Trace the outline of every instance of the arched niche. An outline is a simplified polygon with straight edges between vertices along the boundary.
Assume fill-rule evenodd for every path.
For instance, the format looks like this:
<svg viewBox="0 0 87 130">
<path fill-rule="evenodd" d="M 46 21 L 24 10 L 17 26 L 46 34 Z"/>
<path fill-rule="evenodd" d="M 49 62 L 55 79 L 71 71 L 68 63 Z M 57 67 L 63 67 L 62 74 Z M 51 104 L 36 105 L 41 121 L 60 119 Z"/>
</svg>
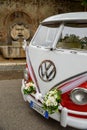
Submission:
<svg viewBox="0 0 87 130">
<path fill-rule="evenodd" d="M 22 11 L 17 10 L 19 11 L 14 11 L 10 13 L 7 14 L 3 22 L 3 24 L 7 31 L 7 37 L 6 41 L 7 39 L 7 44 L 12 44 L 12 41 L 21 41 L 18 39 L 23 39 L 23 38 L 27 40 L 29 40 L 30 36 L 30 32 L 32 32 L 32 20 L 30 16 L 26 13 Z"/>
</svg>

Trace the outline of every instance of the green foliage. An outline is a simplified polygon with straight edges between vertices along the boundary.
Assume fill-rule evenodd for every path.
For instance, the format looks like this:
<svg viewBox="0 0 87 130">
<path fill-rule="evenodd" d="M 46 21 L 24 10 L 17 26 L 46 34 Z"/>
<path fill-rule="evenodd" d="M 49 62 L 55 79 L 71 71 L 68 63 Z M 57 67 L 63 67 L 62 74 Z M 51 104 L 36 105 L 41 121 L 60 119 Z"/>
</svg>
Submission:
<svg viewBox="0 0 87 130">
<path fill-rule="evenodd" d="M 80 39 L 79 41 L 79 37 L 73 34 L 69 35 L 71 36 L 66 35 L 63 40 L 64 42 L 69 43 L 75 43 L 73 42 L 78 43 L 79 43 Z"/>
<path fill-rule="evenodd" d="M 84 6 L 87 5 L 87 0 L 83 0 L 81 4 Z"/>
<path fill-rule="evenodd" d="M 35 87 L 34 86 L 30 86 L 26 89 L 23 89 L 24 94 L 29 94 L 37 92 L 36 91 Z"/>
<path fill-rule="evenodd" d="M 84 11 L 86 11 L 87 9 L 87 0 L 83 0 L 81 4 L 83 7 L 84 5 Z"/>
<path fill-rule="evenodd" d="M 73 34 L 69 35 L 68 34 L 61 40 L 62 42 L 60 46 L 60 47 L 69 49 L 72 48 L 81 48 L 80 40 L 79 37 Z"/>
<path fill-rule="evenodd" d="M 62 39 L 60 39 L 60 41 L 57 45 L 58 49 L 60 46 L 62 48 L 71 49 L 75 48 L 76 50 L 76 48 L 81 49 L 87 49 L 87 37 L 84 37 L 80 39 L 80 37 L 73 34 L 69 35 L 68 34 Z"/>
</svg>

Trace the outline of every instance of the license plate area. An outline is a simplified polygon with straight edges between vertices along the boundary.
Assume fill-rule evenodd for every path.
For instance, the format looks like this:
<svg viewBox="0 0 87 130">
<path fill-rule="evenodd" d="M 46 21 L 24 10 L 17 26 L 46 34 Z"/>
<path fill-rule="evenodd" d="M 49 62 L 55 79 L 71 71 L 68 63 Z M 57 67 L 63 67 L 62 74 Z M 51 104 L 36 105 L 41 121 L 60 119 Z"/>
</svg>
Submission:
<svg viewBox="0 0 87 130">
<path fill-rule="evenodd" d="M 30 101 L 30 107 L 39 113 L 43 116 L 48 119 L 49 117 L 49 116 L 48 112 L 43 109 L 43 108 L 34 102 L 32 101 Z"/>
</svg>

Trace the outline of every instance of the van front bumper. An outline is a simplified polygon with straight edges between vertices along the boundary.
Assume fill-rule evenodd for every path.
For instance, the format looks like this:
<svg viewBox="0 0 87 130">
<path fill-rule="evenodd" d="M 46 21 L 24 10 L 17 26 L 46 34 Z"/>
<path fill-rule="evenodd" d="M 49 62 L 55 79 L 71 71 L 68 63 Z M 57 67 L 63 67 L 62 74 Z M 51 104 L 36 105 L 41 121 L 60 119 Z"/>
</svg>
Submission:
<svg viewBox="0 0 87 130">
<path fill-rule="evenodd" d="M 82 112 L 70 110 L 65 107 L 62 107 L 60 104 L 59 110 L 60 111 L 53 114 L 50 114 L 49 117 L 55 120 L 60 122 L 61 126 L 66 127 L 67 125 L 75 128 L 82 129 L 87 129 L 87 118 L 79 118 L 77 117 L 71 116 L 70 117 L 68 113 L 72 114 L 76 115 L 74 114 L 81 116 L 79 115 L 84 116 L 86 116 L 87 117 L 87 112 Z M 25 84 L 23 79 L 22 81 L 21 92 L 23 96 L 23 98 L 24 100 L 29 102 L 29 104 L 32 100 L 34 102 L 41 107 L 42 107 L 42 104 L 35 99 L 34 95 L 24 95 L 23 90 L 25 88 Z"/>
</svg>

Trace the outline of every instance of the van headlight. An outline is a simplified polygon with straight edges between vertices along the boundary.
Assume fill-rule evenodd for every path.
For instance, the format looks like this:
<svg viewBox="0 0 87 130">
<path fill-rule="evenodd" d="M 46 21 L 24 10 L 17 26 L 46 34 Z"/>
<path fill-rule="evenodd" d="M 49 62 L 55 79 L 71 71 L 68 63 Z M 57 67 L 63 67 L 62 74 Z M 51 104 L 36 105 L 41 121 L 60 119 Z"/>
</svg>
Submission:
<svg viewBox="0 0 87 130">
<path fill-rule="evenodd" d="M 86 105 L 87 103 L 87 89 L 83 88 L 76 88 L 72 90 L 70 94 L 70 97 L 73 102 L 78 105 Z"/>
<path fill-rule="evenodd" d="M 27 81 L 29 78 L 28 69 L 27 67 L 24 71 L 24 79 Z"/>
</svg>

